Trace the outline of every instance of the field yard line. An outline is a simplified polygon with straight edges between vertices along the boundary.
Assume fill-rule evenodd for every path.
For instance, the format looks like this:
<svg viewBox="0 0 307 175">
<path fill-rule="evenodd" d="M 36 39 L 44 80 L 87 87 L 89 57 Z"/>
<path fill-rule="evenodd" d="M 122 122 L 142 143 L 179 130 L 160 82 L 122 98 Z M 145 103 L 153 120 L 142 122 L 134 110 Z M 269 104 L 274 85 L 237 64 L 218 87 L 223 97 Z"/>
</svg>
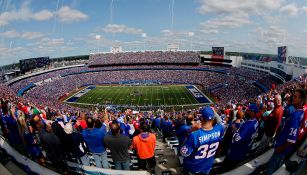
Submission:
<svg viewBox="0 0 307 175">
<path fill-rule="evenodd" d="M 91 90 L 84 94 L 85 95 L 88 93 L 92 91 L 91 95 L 90 94 L 88 98 L 88 95 L 85 99 L 86 104 L 88 101 L 89 98 L 89 102 L 92 103 L 93 103 L 92 98 L 93 96 L 96 97 L 96 92 L 95 94 L 92 90 L 93 90 L 95 89 L 91 89 Z M 96 99 L 98 98 L 94 98 Z"/>
<path fill-rule="evenodd" d="M 85 94 L 87 94 L 93 90 L 92 88 L 91 90 L 82 95 L 77 101 L 79 101 L 83 96 L 84 98 L 85 103 L 88 103 L 87 99 L 89 98 L 85 96 L 87 95 Z M 85 88 L 86 90 L 89 86 Z M 83 99 L 82 101 L 79 102 L 82 103 Z M 94 87 L 94 89 L 95 89 L 95 88 Z"/>
<path fill-rule="evenodd" d="M 203 92 L 194 85 L 192 86 L 197 89 L 211 104 L 213 103 L 210 98 L 206 96 Z"/>
<path fill-rule="evenodd" d="M 187 86 L 184 86 L 186 94 L 185 92 L 185 94 L 190 102 L 190 104 L 195 104 L 192 100 L 191 102 L 191 98 L 190 100 L 188 93 L 187 95 L 188 92 L 190 94 L 189 90 L 185 87 Z M 193 97 L 196 102 L 199 103 L 194 97 Z M 183 86 L 182 85 L 182 87 L 183 87 Z"/>
<path fill-rule="evenodd" d="M 146 87 L 145 92 L 145 96 L 144 96 L 147 100 L 146 100 L 144 98 L 144 104 L 145 106 L 148 105 L 149 102 L 148 101 L 147 92 L 148 90 Z M 147 101 L 147 105 L 146 102 L 146 101 Z"/>
<path fill-rule="evenodd" d="M 186 106 L 197 106 L 206 105 L 210 105 L 210 103 L 200 103 L 198 104 L 181 105 L 168 105 L 164 107 L 171 107 Z M 76 104 L 80 105 L 95 106 L 104 106 L 106 105 L 102 105 L 92 104 L 86 103 L 70 102 L 65 102 L 68 104 Z M 144 107 L 145 108 L 149 106 L 139 106 L 140 108 Z M 159 106 L 152 106 L 155 107 L 161 107 Z M 118 106 L 122 106 L 124 105 L 120 105 Z"/>
<path fill-rule="evenodd" d="M 156 87 L 156 97 L 157 95 L 156 99 L 158 103 L 158 106 L 161 106 L 161 97 L 159 95 L 159 89 L 160 88 Z M 160 100 L 157 100 L 158 99 Z"/>
<path fill-rule="evenodd" d="M 88 85 L 87 87 L 82 87 L 77 89 L 79 90 L 77 91 L 64 100 L 63 102 L 67 102 L 67 100 L 73 97 L 81 91 L 89 87 Z"/>
<path fill-rule="evenodd" d="M 177 93 L 180 94 L 180 100 L 184 103 L 182 104 L 186 104 L 186 96 L 185 98 L 186 94 L 184 94 L 186 93 L 182 94 L 182 86 L 177 86 L 176 89 Z"/>
<path fill-rule="evenodd" d="M 153 105 L 152 101 L 153 97 L 152 99 L 153 93 L 153 87 L 150 87 L 151 91 L 151 96 L 150 101 L 151 99 L 151 105 Z"/>
<path fill-rule="evenodd" d="M 130 87 L 128 86 L 129 87 L 124 89 L 126 95 L 129 95 L 124 98 L 126 99 L 124 103 L 125 105 L 129 105 L 129 101 L 130 95 L 129 97 L 130 91 Z"/>
<path fill-rule="evenodd" d="M 105 100 L 106 102 L 107 94 L 109 94 L 110 88 L 109 90 L 109 86 L 106 86 L 102 88 L 102 86 L 100 86 L 100 90 L 98 90 L 102 92 L 98 94 L 101 94 L 101 101 L 98 103 L 103 104 L 104 104 Z"/>
<path fill-rule="evenodd" d="M 117 102 L 118 96 L 120 96 L 120 92 L 121 92 L 122 87 L 117 87 L 116 91 L 115 91 L 116 93 L 115 94 L 114 97 L 112 96 L 112 104 L 114 104 L 115 102 Z M 114 98 L 114 99 L 113 99 Z"/>
<path fill-rule="evenodd" d="M 164 105 L 166 105 L 165 101 L 164 90 L 163 86 L 161 86 L 163 97 Z"/>
<path fill-rule="evenodd" d="M 140 105 L 140 101 L 142 97 L 143 99 L 143 91 L 145 88 L 144 87 L 140 87 L 141 91 L 140 89 L 140 94 L 142 95 L 139 95 L 138 102 L 137 106 L 138 105 Z"/>
<path fill-rule="evenodd" d="M 102 99 L 100 102 L 100 104 L 105 104 L 105 100 L 106 101 L 108 96 L 106 95 L 110 93 L 108 93 L 109 89 L 109 86 L 104 86 L 106 87 L 102 88 L 102 93 L 101 93 L 103 98 Z"/>
<path fill-rule="evenodd" d="M 177 102 L 176 106 L 177 105 L 180 105 L 178 100 L 176 96 L 176 93 L 173 94 L 173 88 L 170 88 L 172 93 L 175 98 Z"/>
<path fill-rule="evenodd" d="M 199 91 L 204 97 L 204 98 L 208 99 L 209 103 L 199 103 L 194 97 L 195 101 L 194 103 L 192 97 L 190 99 L 188 94 L 181 94 L 184 87 L 185 91 L 190 91 L 183 85 L 179 86 L 169 85 L 155 85 L 157 86 L 97 86 L 93 89 L 84 94 L 85 95 L 80 98 L 85 97 L 82 101 L 70 102 L 64 101 L 65 103 L 72 104 L 90 104 L 93 106 L 97 106 L 97 104 L 106 105 L 102 102 L 109 99 L 103 97 L 105 96 L 112 99 L 112 104 L 121 106 L 128 105 L 136 106 L 137 105 L 143 108 L 149 107 L 151 103 L 154 107 L 163 106 L 167 107 L 180 106 L 190 106 L 205 105 L 213 102 L 201 91 L 197 87 L 193 85 L 193 87 Z M 143 94 L 143 96 L 139 96 L 135 104 L 129 103 L 133 97 L 129 96 L 134 89 Z M 119 104 L 119 98 L 126 99 L 124 104 Z M 179 100 L 184 97 L 189 98 L 182 101 L 185 103 L 180 105 L 181 101 Z M 173 100 L 167 102 L 172 104 L 166 104 L 167 100 L 166 98 L 172 98 Z M 144 95 L 145 92 L 145 97 L 148 99 L 145 103 L 142 99 Z M 164 94 L 166 91 L 165 87 L 168 87 L 168 95 Z M 78 90 L 74 95 L 79 93 L 82 90 Z M 174 98 L 176 97 L 177 105 L 175 101 L 173 103 Z M 187 101 L 190 101 L 191 104 L 187 104 Z M 158 104 L 156 99 L 160 99 Z M 113 88 L 117 88 L 114 92 Z M 98 100 L 101 96 L 102 100 Z M 105 87 L 103 88 L 100 89 L 100 87 Z M 178 95 L 180 91 L 180 96 Z M 163 102 L 161 101 L 163 97 Z M 88 88 L 89 86 L 85 88 L 84 89 Z M 160 94 L 162 91 L 162 95 Z"/>
<path fill-rule="evenodd" d="M 130 95 L 132 92 L 133 94 L 134 88 L 133 87 L 135 86 L 132 86 L 127 89 L 129 89 L 129 93 L 128 92 L 130 99 L 130 105 L 133 106 L 133 102 L 132 104 L 133 101 L 131 100 L 135 98 Z M 128 103 L 127 105 L 129 105 Z"/>
</svg>

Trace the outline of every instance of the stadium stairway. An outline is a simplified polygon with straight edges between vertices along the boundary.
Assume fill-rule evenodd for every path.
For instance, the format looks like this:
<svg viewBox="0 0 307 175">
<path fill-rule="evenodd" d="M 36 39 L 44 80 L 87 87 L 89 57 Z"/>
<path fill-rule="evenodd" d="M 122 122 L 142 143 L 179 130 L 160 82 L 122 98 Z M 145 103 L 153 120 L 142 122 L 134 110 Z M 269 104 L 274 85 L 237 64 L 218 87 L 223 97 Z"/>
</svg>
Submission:
<svg viewBox="0 0 307 175">
<path fill-rule="evenodd" d="M 183 174 L 182 167 L 180 166 L 180 162 L 177 154 L 177 148 L 179 144 L 177 139 L 173 137 L 171 138 L 167 138 L 165 143 L 162 142 L 162 133 L 158 131 L 156 133 L 157 140 L 156 145 L 156 151 L 155 153 L 156 157 L 157 165 L 155 170 L 156 174 L 168 173 L 174 175 L 179 174 Z"/>
<path fill-rule="evenodd" d="M 0 163 L 0 169 L 1 175 L 12 175 L 9 170 Z"/>
<path fill-rule="evenodd" d="M 27 173 L 16 165 L 14 162 L 10 161 L 9 161 L 4 165 L 1 164 L 0 169 L 0 174 L 3 175 L 27 175 Z"/>
</svg>

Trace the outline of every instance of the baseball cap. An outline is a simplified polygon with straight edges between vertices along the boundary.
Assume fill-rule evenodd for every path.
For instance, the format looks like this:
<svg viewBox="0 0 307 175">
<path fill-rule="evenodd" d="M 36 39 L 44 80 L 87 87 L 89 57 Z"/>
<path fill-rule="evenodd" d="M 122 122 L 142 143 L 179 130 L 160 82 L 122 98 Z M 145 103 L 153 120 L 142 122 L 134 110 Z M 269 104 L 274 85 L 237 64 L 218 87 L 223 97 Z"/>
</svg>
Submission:
<svg viewBox="0 0 307 175">
<path fill-rule="evenodd" d="M 259 109 L 258 111 L 258 108 L 256 104 L 251 104 L 250 103 L 249 110 L 253 112 L 258 113 Z"/>
<path fill-rule="evenodd" d="M 66 123 L 65 127 L 64 125 L 64 130 L 66 134 L 72 134 L 73 130 L 72 125 L 71 123 Z"/>
<path fill-rule="evenodd" d="M 201 113 L 202 115 L 200 116 L 204 119 L 208 120 L 212 120 L 214 117 L 214 112 L 212 108 L 210 107 L 206 107 L 202 109 Z"/>
</svg>

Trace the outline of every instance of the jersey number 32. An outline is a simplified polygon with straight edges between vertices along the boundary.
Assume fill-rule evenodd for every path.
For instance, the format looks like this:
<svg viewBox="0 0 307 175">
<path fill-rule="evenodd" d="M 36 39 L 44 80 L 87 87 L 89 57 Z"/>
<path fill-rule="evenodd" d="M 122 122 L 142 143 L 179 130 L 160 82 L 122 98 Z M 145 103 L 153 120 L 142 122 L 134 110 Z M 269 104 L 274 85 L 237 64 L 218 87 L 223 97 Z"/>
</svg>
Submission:
<svg viewBox="0 0 307 175">
<path fill-rule="evenodd" d="M 199 154 L 195 156 L 195 159 L 198 159 L 209 158 L 215 155 L 215 153 L 219 145 L 219 142 L 214 142 L 216 143 L 213 143 L 209 145 L 208 144 L 202 145 L 198 148 L 197 152 L 199 152 Z"/>
</svg>

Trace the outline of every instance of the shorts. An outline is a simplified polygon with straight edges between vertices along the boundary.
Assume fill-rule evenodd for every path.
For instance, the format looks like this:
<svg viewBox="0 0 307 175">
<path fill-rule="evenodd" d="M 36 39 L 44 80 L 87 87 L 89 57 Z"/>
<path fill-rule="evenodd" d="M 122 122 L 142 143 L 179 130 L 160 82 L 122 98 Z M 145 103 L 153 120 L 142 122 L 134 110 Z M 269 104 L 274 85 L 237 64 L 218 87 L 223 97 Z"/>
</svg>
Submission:
<svg viewBox="0 0 307 175">
<path fill-rule="evenodd" d="M 153 157 L 146 159 L 142 159 L 138 158 L 138 163 L 139 169 L 145 170 L 147 169 L 146 167 L 147 163 L 150 169 L 151 169 L 155 167 L 156 165 L 156 160 L 154 155 Z"/>
</svg>

